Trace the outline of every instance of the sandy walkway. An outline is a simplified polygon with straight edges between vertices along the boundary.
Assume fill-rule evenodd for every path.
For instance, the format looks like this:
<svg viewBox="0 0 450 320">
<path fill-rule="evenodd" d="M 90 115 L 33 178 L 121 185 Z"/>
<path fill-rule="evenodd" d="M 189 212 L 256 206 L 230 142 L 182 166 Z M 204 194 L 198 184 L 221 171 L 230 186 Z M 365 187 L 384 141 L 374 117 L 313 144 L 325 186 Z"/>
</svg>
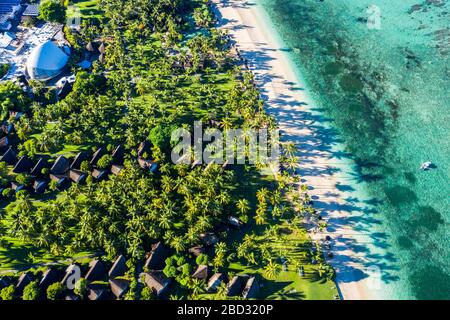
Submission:
<svg viewBox="0 0 450 320">
<path fill-rule="evenodd" d="M 333 238 L 332 245 L 334 256 L 330 261 L 337 271 L 337 284 L 344 299 L 377 299 L 377 290 L 368 290 L 377 279 L 369 276 L 371 263 L 368 258 L 367 250 L 356 250 L 366 243 L 369 248 L 371 236 L 363 231 L 366 229 L 361 224 L 364 218 L 364 205 L 349 202 L 350 192 L 356 192 L 351 181 L 355 176 L 350 162 L 341 156 L 343 152 L 339 149 L 339 141 L 334 131 L 328 127 L 329 123 L 319 112 L 315 111 L 298 77 L 294 72 L 286 52 L 280 49 L 278 42 L 264 22 L 260 9 L 253 4 L 242 0 L 213 0 L 219 10 L 220 26 L 229 30 L 242 54 L 249 62 L 250 69 L 254 72 L 259 86 L 267 104 L 267 111 L 276 116 L 283 136 L 298 145 L 301 162 L 301 173 L 305 183 L 311 186 L 310 193 L 313 197 L 316 207 L 329 223 L 328 234 Z M 324 239 L 326 234 L 312 233 L 315 238 Z"/>
</svg>

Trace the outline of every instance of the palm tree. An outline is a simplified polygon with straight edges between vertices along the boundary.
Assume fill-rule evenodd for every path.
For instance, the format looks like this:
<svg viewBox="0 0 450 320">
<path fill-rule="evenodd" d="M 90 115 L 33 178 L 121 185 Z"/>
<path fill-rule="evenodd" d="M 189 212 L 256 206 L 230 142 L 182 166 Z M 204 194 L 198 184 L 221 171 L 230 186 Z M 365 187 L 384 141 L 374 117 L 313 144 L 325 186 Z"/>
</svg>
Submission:
<svg viewBox="0 0 450 320">
<path fill-rule="evenodd" d="M 202 231 L 210 229 L 212 227 L 211 220 L 209 217 L 205 216 L 200 216 L 197 223 L 198 229 L 202 230 Z"/>
<path fill-rule="evenodd" d="M 233 123 L 232 124 L 232 120 L 228 117 L 224 117 L 221 122 L 221 127 L 225 130 L 227 130 L 231 128 Z"/>
<path fill-rule="evenodd" d="M 278 274 L 279 270 L 279 265 L 271 260 L 266 266 L 264 270 L 264 272 L 265 276 L 269 279 L 275 279 Z"/>
<path fill-rule="evenodd" d="M 300 261 L 298 259 L 294 259 L 292 262 L 292 266 L 293 266 L 295 272 L 298 272 L 299 268 L 300 270 L 301 265 Z"/>
<path fill-rule="evenodd" d="M 231 198 L 230 194 L 226 191 L 222 191 L 217 197 L 217 201 L 222 205 L 230 204 Z"/>
<path fill-rule="evenodd" d="M 165 229 L 170 229 L 172 225 L 172 221 L 169 215 L 165 212 L 160 216 L 159 226 Z"/>
<path fill-rule="evenodd" d="M 186 233 L 186 239 L 190 242 L 188 243 L 193 243 L 197 241 L 199 237 L 199 233 L 198 233 L 196 228 L 191 226 L 192 227 L 189 227 Z"/>
<path fill-rule="evenodd" d="M 267 222 L 266 209 L 266 208 L 267 207 L 258 205 L 258 207 L 256 211 L 255 220 L 256 224 L 258 225 L 262 225 L 266 223 Z"/>
<path fill-rule="evenodd" d="M 257 199 L 261 202 L 265 202 L 268 196 L 269 192 L 269 190 L 268 189 L 264 187 L 264 188 L 259 189 L 257 192 Z"/>
<path fill-rule="evenodd" d="M 214 299 L 219 300 L 225 300 L 227 297 L 228 289 L 226 283 L 222 282 L 217 289 L 217 292 L 215 296 L 214 295 Z"/>
<path fill-rule="evenodd" d="M 197 279 L 193 278 L 195 279 L 192 279 L 192 283 L 190 285 L 191 291 L 192 289 L 192 294 L 193 300 L 196 300 L 200 294 L 204 293 L 205 291 L 205 282 L 201 280 Z"/>
<path fill-rule="evenodd" d="M 250 204 L 248 200 L 246 199 L 240 199 L 236 204 L 236 206 L 238 210 L 241 214 L 245 214 L 249 212 L 250 208 Z"/>
<path fill-rule="evenodd" d="M 287 155 L 291 156 L 294 155 L 294 154 L 296 150 L 296 146 L 294 142 L 290 141 L 285 143 L 284 143 L 283 147 Z"/>
<path fill-rule="evenodd" d="M 282 201 L 283 199 L 280 188 L 273 191 L 271 195 L 270 201 L 275 207 L 275 205 L 279 205 Z"/>
<path fill-rule="evenodd" d="M 173 237 L 171 242 L 170 244 L 174 250 L 175 249 L 177 252 L 181 252 L 185 250 L 185 242 L 183 238 L 184 237 L 178 236 L 174 236 L 176 237 Z"/>
<path fill-rule="evenodd" d="M 225 262 L 225 259 L 227 251 L 227 248 L 226 243 L 222 242 L 220 242 L 216 244 L 215 249 L 215 256 L 213 260 L 213 264 L 217 272 L 220 267 L 224 267 L 223 266 Z"/>
</svg>

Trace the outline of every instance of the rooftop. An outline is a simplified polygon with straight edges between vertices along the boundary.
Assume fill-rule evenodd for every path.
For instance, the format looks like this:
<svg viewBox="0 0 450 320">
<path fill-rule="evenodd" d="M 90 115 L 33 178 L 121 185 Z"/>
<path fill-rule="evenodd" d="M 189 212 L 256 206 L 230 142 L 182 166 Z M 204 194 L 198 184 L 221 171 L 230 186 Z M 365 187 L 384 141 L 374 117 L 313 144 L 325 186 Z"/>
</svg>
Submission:
<svg viewBox="0 0 450 320">
<path fill-rule="evenodd" d="M 13 12 L 14 8 L 15 7 L 20 5 L 20 0 L 0 0 L 0 15 L 4 15 Z"/>
<path fill-rule="evenodd" d="M 28 4 L 26 7 L 24 13 L 23 11 L 23 16 L 38 16 L 39 14 L 39 4 Z"/>
</svg>

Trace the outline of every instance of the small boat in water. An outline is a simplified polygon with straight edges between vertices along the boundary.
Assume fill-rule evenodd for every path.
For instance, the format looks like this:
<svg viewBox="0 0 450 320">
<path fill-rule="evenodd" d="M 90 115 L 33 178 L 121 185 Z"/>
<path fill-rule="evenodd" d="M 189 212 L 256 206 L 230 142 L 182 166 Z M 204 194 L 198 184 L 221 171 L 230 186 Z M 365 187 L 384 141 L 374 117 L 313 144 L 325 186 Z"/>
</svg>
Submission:
<svg viewBox="0 0 450 320">
<path fill-rule="evenodd" d="M 429 161 L 427 162 L 422 163 L 421 167 L 419 168 L 422 170 L 426 171 L 437 167 L 431 162 Z"/>
</svg>

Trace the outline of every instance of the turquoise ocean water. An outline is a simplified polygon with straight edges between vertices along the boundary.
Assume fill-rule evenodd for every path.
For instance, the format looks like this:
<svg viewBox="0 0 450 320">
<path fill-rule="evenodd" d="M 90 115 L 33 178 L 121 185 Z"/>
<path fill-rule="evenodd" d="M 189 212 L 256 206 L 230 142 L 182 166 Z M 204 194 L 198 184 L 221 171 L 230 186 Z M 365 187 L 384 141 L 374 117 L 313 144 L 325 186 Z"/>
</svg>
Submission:
<svg viewBox="0 0 450 320">
<path fill-rule="evenodd" d="M 371 259 L 381 261 L 382 280 L 388 289 L 381 296 L 390 299 L 450 299 L 450 42 L 450 0 L 257 0 L 269 18 L 306 83 L 312 97 L 321 107 L 324 115 L 333 119 L 334 126 L 355 163 L 358 176 L 353 183 L 362 185 L 376 213 L 377 220 L 373 227 L 380 239 L 376 255 L 372 254 Z M 380 9 L 380 29 L 368 28 L 367 19 L 370 14 L 366 11 L 371 4 Z M 426 172 L 419 170 L 420 163 L 431 160 L 438 168 Z"/>
</svg>

